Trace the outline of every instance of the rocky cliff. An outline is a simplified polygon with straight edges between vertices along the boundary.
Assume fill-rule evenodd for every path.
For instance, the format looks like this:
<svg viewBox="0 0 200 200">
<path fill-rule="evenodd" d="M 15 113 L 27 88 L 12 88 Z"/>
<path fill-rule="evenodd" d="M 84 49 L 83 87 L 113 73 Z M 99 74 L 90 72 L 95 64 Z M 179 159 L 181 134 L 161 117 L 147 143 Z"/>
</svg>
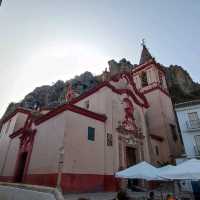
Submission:
<svg viewBox="0 0 200 200">
<path fill-rule="evenodd" d="M 183 69 L 183 67 L 175 65 L 172 65 L 168 67 L 164 67 L 164 68 L 166 72 L 166 78 L 170 94 L 173 102 L 176 103 L 193 100 L 198 99 L 200 99 L 200 84 L 193 81 L 191 77 L 187 71 Z"/>
<path fill-rule="evenodd" d="M 8 114 L 12 112 L 18 107 L 22 107 L 27 108 L 34 109 L 35 106 L 43 108 L 50 108 L 48 109 L 54 108 L 64 103 L 65 101 L 66 87 L 69 82 L 72 84 L 72 88 L 76 95 L 79 95 L 86 91 L 92 87 L 94 87 L 100 81 L 89 72 L 85 72 L 79 76 L 77 76 L 72 79 L 65 82 L 61 80 L 58 80 L 57 82 L 50 86 L 51 85 L 46 85 L 35 88 L 34 90 L 25 96 L 23 100 L 17 103 L 11 102 L 8 106 L 4 115 L 3 114 L 3 118 L 7 116 Z"/>
<path fill-rule="evenodd" d="M 73 90 L 75 91 L 78 96 L 87 90 L 93 87 L 100 82 L 108 78 L 117 72 L 128 71 L 137 65 L 133 65 L 125 59 L 123 59 L 118 62 L 112 60 L 108 62 L 109 66 L 110 74 L 106 71 L 102 74 L 98 76 L 93 76 L 90 72 L 86 72 L 78 76 L 77 76 L 70 80 L 65 82 L 59 79 L 55 84 L 51 85 L 53 86 L 47 85 L 35 88 L 35 90 L 30 93 L 26 95 L 22 101 L 17 103 L 10 103 L 4 115 L 4 117 L 14 110 L 17 107 L 22 107 L 29 108 L 33 109 L 35 105 L 39 105 L 40 107 L 44 107 L 53 108 L 59 105 L 64 103 L 65 101 L 66 86 L 68 82 L 71 82 Z M 174 103 L 182 102 L 200 98 L 200 85 L 194 82 L 187 71 L 186 71 L 181 67 L 176 65 L 172 65 L 168 67 L 163 67 L 166 72 L 166 78 L 171 96 Z"/>
</svg>

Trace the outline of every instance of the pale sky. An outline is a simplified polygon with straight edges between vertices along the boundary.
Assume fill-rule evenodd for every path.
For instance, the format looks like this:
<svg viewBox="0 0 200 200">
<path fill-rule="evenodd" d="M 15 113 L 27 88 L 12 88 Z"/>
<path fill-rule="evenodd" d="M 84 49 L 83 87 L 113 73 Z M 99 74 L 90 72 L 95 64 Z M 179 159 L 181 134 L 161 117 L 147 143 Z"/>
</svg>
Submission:
<svg viewBox="0 0 200 200">
<path fill-rule="evenodd" d="M 200 58 L 200 0 L 86 0 L 3 0 L 0 10 L 0 89 L 1 93 L 0 106 L 0 117 L 8 105 L 12 101 L 16 102 L 19 101 L 36 87 L 46 84 L 51 84 L 59 79 L 66 81 L 71 78 L 86 71 L 90 71 L 95 74 L 99 74 L 108 66 L 107 61 L 111 59 L 118 61 L 124 57 L 134 63 L 138 63 L 141 49 L 140 40 L 145 37 L 147 46 L 154 57 L 161 63 L 167 65 L 173 64 L 182 65 L 191 75 L 195 81 L 199 81 L 200 75 L 200 68 L 199 64 Z"/>
</svg>

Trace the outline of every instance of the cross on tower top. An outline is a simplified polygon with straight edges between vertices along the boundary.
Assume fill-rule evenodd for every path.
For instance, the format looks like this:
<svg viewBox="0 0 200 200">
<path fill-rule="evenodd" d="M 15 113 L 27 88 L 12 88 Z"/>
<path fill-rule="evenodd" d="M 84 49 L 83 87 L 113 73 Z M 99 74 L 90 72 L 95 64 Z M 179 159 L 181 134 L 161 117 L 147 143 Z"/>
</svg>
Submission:
<svg viewBox="0 0 200 200">
<path fill-rule="evenodd" d="M 141 45 L 144 46 L 145 46 L 145 39 L 143 38 L 141 42 Z"/>
<path fill-rule="evenodd" d="M 141 64 L 139 65 L 143 64 L 153 58 L 146 46 L 145 41 L 145 39 L 142 39 L 141 46 L 142 44 L 142 51 L 139 64 Z"/>
</svg>

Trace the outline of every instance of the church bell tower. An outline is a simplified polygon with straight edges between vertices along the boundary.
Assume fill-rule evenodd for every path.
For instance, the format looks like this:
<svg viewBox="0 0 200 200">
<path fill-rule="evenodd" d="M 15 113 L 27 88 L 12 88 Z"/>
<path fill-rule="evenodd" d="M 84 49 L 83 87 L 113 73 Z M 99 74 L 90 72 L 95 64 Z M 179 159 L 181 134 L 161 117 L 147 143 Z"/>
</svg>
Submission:
<svg viewBox="0 0 200 200">
<path fill-rule="evenodd" d="M 169 94 L 167 85 L 165 77 L 165 72 L 164 67 L 157 63 L 155 59 L 151 54 L 146 46 L 143 41 L 142 46 L 142 50 L 140 60 L 138 65 L 132 69 L 132 73 L 134 81 L 136 85 L 137 89 L 143 93 L 147 99 L 150 107 L 148 108 L 145 116 L 148 129 L 148 134 L 151 150 L 151 159 L 152 163 L 159 165 L 168 162 L 173 162 L 175 158 L 180 155 L 181 151 L 181 141 L 177 130 L 177 126 L 171 98 Z"/>
</svg>

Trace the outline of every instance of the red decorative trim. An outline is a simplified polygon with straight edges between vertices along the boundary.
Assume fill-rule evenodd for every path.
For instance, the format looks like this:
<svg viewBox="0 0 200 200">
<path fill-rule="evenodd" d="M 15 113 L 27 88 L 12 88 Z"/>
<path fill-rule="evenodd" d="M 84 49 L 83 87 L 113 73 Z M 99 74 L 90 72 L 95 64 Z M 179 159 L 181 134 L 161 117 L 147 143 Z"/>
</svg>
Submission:
<svg viewBox="0 0 200 200">
<path fill-rule="evenodd" d="M 104 191 L 108 192 L 115 191 L 119 191 L 120 187 L 120 179 L 115 178 L 115 176 L 113 175 L 104 175 Z"/>
<path fill-rule="evenodd" d="M 164 90 L 159 86 L 156 86 L 147 90 L 143 91 L 143 94 L 145 94 L 155 90 L 159 90 L 169 97 L 170 97 L 169 93 Z"/>
<path fill-rule="evenodd" d="M 150 60 L 152 61 L 139 65 L 136 67 L 132 69 L 132 73 L 135 73 L 140 71 L 144 69 L 148 66 L 152 64 L 156 64 L 154 60 Z"/>
<path fill-rule="evenodd" d="M 102 88 L 107 86 L 108 88 L 109 83 L 108 85 L 108 81 L 104 81 L 106 82 L 103 82 L 97 85 L 96 87 L 92 88 L 89 90 L 85 92 L 81 95 L 74 99 L 69 103 L 74 104 L 80 101 L 93 94 L 100 90 Z"/>
<path fill-rule="evenodd" d="M 19 112 L 22 113 L 26 114 L 31 115 L 31 111 L 27 110 L 23 108 L 17 108 L 15 111 L 10 114 L 5 118 L 2 120 L 2 124 L 7 122 L 9 120 L 15 115 Z"/>
<path fill-rule="evenodd" d="M 160 136 L 154 134 L 150 134 L 150 137 L 153 139 L 160 141 L 160 142 L 164 141 L 164 138 Z"/>
<path fill-rule="evenodd" d="M 9 136 L 11 139 L 21 134 L 25 131 L 25 128 L 24 127 L 18 130 L 19 131 L 14 132 L 10 135 Z"/>
<path fill-rule="evenodd" d="M 22 180 L 26 180 L 25 179 L 27 175 L 29 165 L 32 152 L 34 141 L 35 135 L 37 130 L 32 130 L 28 129 L 30 130 L 24 130 L 23 134 L 20 137 L 20 144 L 18 152 L 18 154 L 15 166 L 14 179 L 15 180 L 18 175 L 19 171 L 18 169 L 19 167 L 20 157 L 22 153 L 27 152 L 27 159 L 26 161 L 24 170 Z"/>
<path fill-rule="evenodd" d="M 69 110 L 76 113 L 86 116 L 93 119 L 98 120 L 102 122 L 105 122 L 107 118 L 105 115 L 103 115 L 87 110 L 71 104 L 65 104 L 49 112 L 41 117 L 35 121 L 35 124 L 38 125 L 43 122 L 49 119 L 66 110 Z"/>
<path fill-rule="evenodd" d="M 127 94 L 127 95 L 132 97 L 136 104 L 140 105 L 140 106 L 148 108 L 149 106 L 145 96 L 141 93 L 138 90 L 135 85 L 133 86 L 134 88 L 135 93 L 142 99 L 143 103 L 139 102 L 135 95 L 133 94 L 131 90 L 127 89 L 118 89 L 111 85 L 109 81 L 107 81 L 100 83 L 100 84 L 86 92 L 78 97 L 74 99 L 69 103 L 74 104 L 75 104 L 89 96 L 95 93 L 101 89 L 101 88 L 106 87 L 110 88 L 113 92 L 121 95 L 123 94 Z M 120 73 L 116 75 L 115 75 L 112 77 L 111 78 L 112 81 L 116 81 L 120 79 L 119 78 L 127 73 L 120 74 Z"/>
<path fill-rule="evenodd" d="M 0 176 L 0 182 L 13 182 L 13 177 L 11 176 Z"/>
<path fill-rule="evenodd" d="M 54 173 L 50 173 L 52 174 L 30 174 L 26 175 L 25 180 L 24 178 L 24 183 L 29 184 L 38 185 L 42 185 L 46 186 L 55 187 L 57 182 L 57 178 L 58 174 Z"/>
<path fill-rule="evenodd" d="M 143 71 L 145 68 L 145 72 L 146 71 L 154 67 L 156 65 L 148 65 L 144 67 L 142 67 L 142 68 L 137 70 L 136 73 L 134 70 L 132 73 L 133 76 L 138 75 L 140 75 L 141 71 Z"/>
<path fill-rule="evenodd" d="M 32 122 L 31 116 L 30 113 L 26 120 L 24 127 L 23 127 L 20 129 L 14 132 L 9 136 L 11 139 L 21 134 L 22 134 L 29 129 L 30 129 Z"/>
<path fill-rule="evenodd" d="M 116 75 L 110 79 L 113 80 L 111 81 L 118 82 L 120 78 L 124 78 L 129 83 L 132 88 L 134 92 L 135 90 L 136 95 L 138 95 L 141 99 L 143 102 L 142 104 L 138 99 L 133 93 L 130 89 L 118 89 L 113 86 L 111 87 L 114 87 L 116 91 L 120 94 L 124 94 L 124 93 L 131 97 L 135 103 L 141 106 L 141 107 L 145 107 L 147 108 L 149 107 L 148 102 L 146 98 L 143 93 L 142 93 L 137 89 L 132 77 L 130 73 L 125 72 L 121 74 L 120 75 L 119 73 L 117 77 Z"/>
<path fill-rule="evenodd" d="M 62 175 L 61 184 L 62 190 L 65 192 L 88 192 L 109 191 L 117 191 L 119 188 L 119 180 L 117 179 L 112 175 L 108 175 L 88 174 L 73 174 L 63 173 Z M 56 172 L 55 174 L 35 174 L 27 175 L 26 180 L 25 178 L 25 183 L 32 184 L 49 186 L 54 187 L 56 186 L 57 176 Z"/>
<path fill-rule="evenodd" d="M 155 67 L 159 70 L 160 70 L 165 74 L 164 68 L 163 70 L 159 63 L 157 63 L 153 60 L 150 61 L 141 65 L 136 66 L 138 67 L 133 68 L 132 73 L 136 73 L 144 69 L 148 66 L 152 64 L 154 64 Z"/>
<path fill-rule="evenodd" d="M 170 94 L 166 91 L 160 87 L 159 86 L 160 91 L 167 95 L 167 96 L 171 98 Z"/>
<path fill-rule="evenodd" d="M 31 142 L 30 140 L 30 145 L 29 145 L 27 150 L 28 154 L 24 170 L 23 179 L 24 180 L 25 180 L 28 173 L 28 170 L 31 157 L 34 143 L 35 137 L 35 133 L 36 135 L 37 130 L 32 130 L 32 133 L 30 137 Z"/>
<path fill-rule="evenodd" d="M 108 175 L 88 174 L 69 174 L 63 173 L 62 175 L 61 184 L 62 190 L 65 192 L 96 192 L 100 191 L 113 192 L 118 191 L 120 187 L 119 188 L 120 179 L 116 179 L 113 175 Z M 57 173 L 54 173 L 50 174 L 30 174 L 25 177 L 23 183 L 38 185 L 42 185 L 46 186 L 55 187 L 57 182 Z M 8 176 L 0 176 L 0 181 L 5 182 L 14 182 L 14 177 Z"/>
</svg>

